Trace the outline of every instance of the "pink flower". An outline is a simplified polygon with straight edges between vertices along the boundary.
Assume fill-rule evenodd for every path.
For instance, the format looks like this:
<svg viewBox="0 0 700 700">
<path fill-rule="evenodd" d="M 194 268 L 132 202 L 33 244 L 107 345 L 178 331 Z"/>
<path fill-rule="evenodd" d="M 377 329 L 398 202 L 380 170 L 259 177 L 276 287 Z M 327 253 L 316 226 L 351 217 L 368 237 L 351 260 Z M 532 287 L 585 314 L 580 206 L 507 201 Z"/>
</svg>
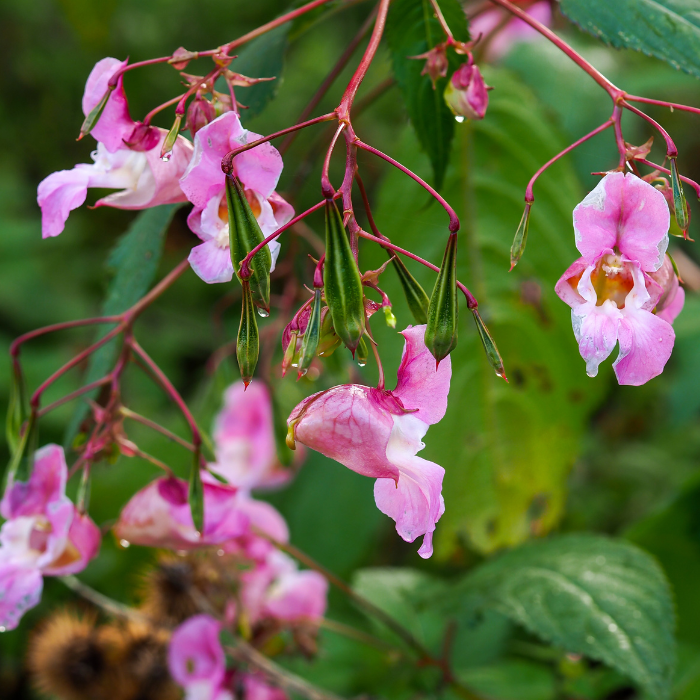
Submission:
<svg viewBox="0 0 700 700">
<path fill-rule="evenodd" d="M 188 619 L 173 632 L 168 649 L 168 663 L 170 672 L 174 680 L 185 689 L 185 700 L 233 700 L 233 694 L 224 687 L 226 676 L 226 659 L 220 640 L 221 624 L 210 615 L 202 614 Z"/>
<path fill-rule="evenodd" d="M 5 629 L 15 629 L 24 613 L 40 601 L 43 585 L 43 576 L 58 576 L 80 572 L 98 552 L 101 538 L 99 529 L 87 515 L 81 515 L 65 494 L 67 470 L 63 449 L 56 445 L 48 445 L 36 452 L 34 469 L 28 482 L 17 481 L 9 483 L 0 506 L 0 513 L 6 520 L 0 531 L 0 626 Z"/>
<path fill-rule="evenodd" d="M 258 676 L 248 673 L 242 675 L 242 683 L 244 691 L 243 700 L 288 700 L 288 697 L 284 691 L 279 688 L 274 687 Z"/>
<path fill-rule="evenodd" d="M 481 35 L 486 43 L 484 51 L 486 60 L 491 61 L 497 60 L 506 54 L 517 43 L 523 41 L 530 41 L 541 35 L 523 20 L 516 18 L 511 18 L 494 36 L 489 35 L 500 26 L 506 15 L 497 8 L 492 8 L 479 14 L 471 20 L 469 28 L 471 36 L 475 38 Z M 547 27 L 553 21 L 550 0 L 543 0 L 523 9 L 532 17 Z"/>
<path fill-rule="evenodd" d="M 251 526 L 256 526 L 278 541 L 288 541 L 288 530 L 283 518 L 271 505 L 250 498 L 235 488 L 219 482 L 206 472 L 202 472 L 204 495 L 204 530 L 201 535 L 195 530 L 188 501 L 188 487 L 185 481 L 174 477 L 157 479 L 135 494 L 123 509 L 113 531 L 118 538 L 134 544 L 178 550 L 186 550 L 215 545 L 231 545 L 255 558 L 263 557 L 273 546 L 251 533 Z"/>
<path fill-rule="evenodd" d="M 187 197 L 195 206 L 188 219 L 188 226 L 205 242 L 193 248 L 189 258 L 192 268 L 207 283 L 226 282 L 232 280 L 233 272 L 229 249 L 228 212 L 225 193 L 225 176 L 221 168 L 222 157 L 238 146 L 254 141 L 261 137 L 242 128 L 238 115 L 233 112 L 227 112 L 197 131 L 194 141 L 194 156 L 181 181 L 181 187 Z M 264 235 L 269 235 L 292 218 L 294 209 L 274 191 L 283 168 L 282 157 L 272 145 L 266 143 L 236 156 L 233 162 L 235 173 L 244 186 L 248 200 Z M 280 245 L 274 241 L 269 244 L 273 270 Z"/>
<path fill-rule="evenodd" d="M 488 105 L 488 92 L 489 88 L 484 81 L 478 66 L 474 64 L 473 59 L 470 53 L 468 62 L 462 65 L 452 76 L 445 90 L 444 98 L 451 111 L 458 117 L 477 120 L 484 118 Z"/>
<path fill-rule="evenodd" d="M 232 384 L 225 392 L 223 409 L 217 416 L 214 429 L 217 462 L 209 468 L 224 478 L 232 485 L 249 492 L 251 489 L 278 486 L 287 482 L 292 477 L 292 471 L 283 467 L 278 461 L 274 433 L 272 406 L 268 389 L 263 382 L 254 379 L 246 389 L 242 381 Z"/>
<path fill-rule="evenodd" d="M 634 175 L 614 172 L 606 175 L 596 187 L 574 210 L 574 227 L 577 247 L 582 255 L 562 276 L 555 289 L 560 298 L 572 308 L 572 322 L 581 355 L 586 362 L 588 376 L 596 376 L 599 364 L 609 356 L 618 341 L 620 350 L 613 367 L 620 384 L 641 385 L 661 373 L 672 351 L 675 335 L 670 323 L 682 308 L 684 297 L 666 255 L 670 217 L 665 197 L 652 186 Z"/>
<path fill-rule="evenodd" d="M 192 144 L 183 137 L 178 137 L 170 160 L 166 162 L 160 159 L 160 150 L 167 131 L 153 127 L 146 127 L 131 120 L 121 77 L 91 134 L 98 142 L 97 148 L 91 155 L 93 164 L 78 164 L 72 169 L 52 173 L 39 184 L 37 201 L 42 211 L 42 237 L 58 236 L 63 230 L 70 211 L 85 203 L 88 188 L 95 187 L 121 190 L 99 200 L 95 206 L 110 206 L 123 209 L 140 209 L 186 200 L 179 183 L 192 155 Z M 113 58 L 105 58 L 96 64 L 88 79 L 83 99 L 83 112 L 87 115 L 99 102 L 105 93 L 109 79 L 125 64 Z"/>
<path fill-rule="evenodd" d="M 297 440 L 361 474 L 375 478 L 375 500 L 378 508 L 395 520 L 397 532 L 405 541 L 412 542 L 419 536 L 425 535 L 419 553 L 424 559 L 432 555 L 432 536 L 436 523 L 444 512 L 444 503 L 441 492 L 444 469 L 438 465 L 416 456 L 424 446 L 421 440 L 431 425 L 441 420 L 446 411 L 451 373 L 450 357 L 441 362 L 436 372 L 434 359 L 423 342 L 425 326 L 409 326 L 403 333 L 406 341 L 395 391 L 388 391 L 357 385 L 340 385 L 307 398 L 295 408 L 287 421 Z"/>
</svg>

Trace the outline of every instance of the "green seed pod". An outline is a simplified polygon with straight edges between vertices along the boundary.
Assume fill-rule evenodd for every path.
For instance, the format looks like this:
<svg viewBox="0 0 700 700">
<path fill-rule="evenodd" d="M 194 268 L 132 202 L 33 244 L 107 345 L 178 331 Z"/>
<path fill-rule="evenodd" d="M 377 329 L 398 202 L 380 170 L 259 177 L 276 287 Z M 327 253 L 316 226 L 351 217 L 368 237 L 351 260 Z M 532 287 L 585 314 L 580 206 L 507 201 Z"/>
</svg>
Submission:
<svg viewBox="0 0 700 700">
<path fill-rule="evenodd" d="M 472 313 L 489 362 L 497 375 L 507 381 L 502 359 L 495 343 L 488 329 L 481 318 L 477 309 L 473 309 Z"/>
<path fill-rule="evenodd" d="M 280 463 L 285 466 L 290 466 L 295 458 L 293 452 L 286 443 L 288 428 L 286 420 L 290 410 L 284 411 L 277 394 L 273 389 L 272 385 L 268 383 L 268 391 L 270 392 L 273 418 L 273 429 L 275 440 L 277 457 Z"/>
<path fill-rule="evenodd" d="M 363 336 L 359 341 L 358 345 L 355 358 L 357 363 L 360 367 L 364 367 L 367 363 L 369 355 L 369 348 L 367 342 Z"/>
<path fill-rule="evenodd" d="M 252 293 L 248 281 L 244 280 L 242 284 L 243 294 L 241 317 L 237 339 L 236 354 L 242 379 L 246 387 L 250 384 L 257 364 L 259 353 L 259 335 Z"/>
<path fill-rule="evenodd" d="M 347 237 L 341 216 L 333 200 L 326 200 L 326 256 L 324 268 L 324 282 L 325 296 L 330 312 L 335 332 L 350 350 L 354 354 L 365 328 L 365 311 L 363 301 L 363 293 L 361 277 Z"/>
<path fill-rule="evenodd" d="M 109 98 L 116 86 L 112 87 L 108 87 L 108 88 L 99 102 L 86 116 L 81 126 L 79 140 L 90 133 L 99 120 Z"/>
<path fill-rule="evenodd" d="M 511 248 L 510 255 L 511 271 L 518 263 L 524 252 L 527 240 L 529 225 L 531 206 L 529 201 L 526 206 L 514 238 Z"/>
<path fill-rule="evenodd" d="M 240 275 L 240 264 L 249 252 L 263 241 L 264 237 L 256 218 L 252 211 L 243 187 L 239 180 L 232 176 L 226 176 L 226 195 L 228 208 L 229 224 L 230 253 L 234 271 L 238 279 L 242 281 Z M 249 282 L 253 297 L 254 304 L 263 311 L 266 316 L 269 312 L 271 254 L 268 246 L 264 246 L 254 257 L 250 262 L 249 267 L 250 273 Z"/>
<path fill-rule="evenodd" d="M 90 465 L 86 464 L 83 469 L 76 499 L 76 506 L 79 512 L 84 513 L 88 511 L 91 491 L 91 472 Z"/>
<path fill-rule="evenodd" d="M 21 426 L 28 417 L 27 403 L 26 398 L 26 385 L 19 360 L 13 358 L 12 367 L 12 379 L 10 389 L 10 393 L 6 423 L 6 439 L 11 452 L 17 451 L 20 441 L 20 436 Z"/>
<path fill-rule="evenodd" d="M 179 133 L 182 117 L 183 116 L 178 114 L 171 128 L 164 139 L 160 155 L 161 159 L 168 162 L 172 156 L 172 152 Z"/>
<path fill-rule="evenodd" d="M 458 304 L 456 280 L 457 235 L 453 233 L 449 237 L 442 264 L 430 301 L 425 334 L 425 344 L 436 360 L 436 367 L 452 351 L 457 344 Z"/>
<path fill-rule="evenodd" d="M 203 488 L 200 471 L 200 448 L 194 450 L 194 456 L 189 478 L 188 497 L 188 501 L 194 526 L 198 533 L 203 533 L 204 525 L 204 499 Z"/>
<path fill-rule="evenodd" d="M 332 321 L 331 315 L 328 311 L 324 314 L 322 308 L 321 317 L 322 319 L 320 337 L 317 352 L 317 356 L 327 357 L 333 354 L 336 349 L 341 346 L 342 342 L 335 332 Z"/>
<path fill-rule="evenodd" d="M 8 485 L 15 480 L 27 482 L 32 474 L 34 463 L 34 455 L 38 445 L 38 424 L 36 413 L 32 412 L 29 416 L 23 430 L 19 436 L 16 448 L 12 453 L 5 474 L 5 491 Z"/>
<path fill-rule="evenodd" d="M 314 299 L 311 312 L 305 332 L 302 339 L 301 354 L 298 367 L 298 380 L 306 374 L 316 354 L 319 343 L 321 327 L 321 288 L 315 288 L 314 293 Z"/>
<path fill-rule="evenodd" d="M 685 233 L 688 227 L 689 221 L 687 203 L 684 194 L 682 184 L 677 167 L 676 158 L 670 158 L 670 165 L 672 185 L 672 190 L 675 214 L 676 221 L 680 229 Z"/>
<path fill-rule="evenodd" d="M 297 352 L 296 352 L 298 333 L 299 331 L 295 330 L 291 332 L 289 343 L 284 353 L 282 364 L 282 376 L 286 376 L 286 373 L 293 364 Z"/>
<path fill-rule="evenodd" d="M 427 316 L 430 300 L 423 288 L 411 274 L 401 259 L 396 255 L 394 255 L 392 262 L 401 283 L 407 302 L 409 308 L 417 324 L 421 325 L 427 323 Z M 390 255 L 394 254 L 389 251 L 387 251 Z"/>
</svg>

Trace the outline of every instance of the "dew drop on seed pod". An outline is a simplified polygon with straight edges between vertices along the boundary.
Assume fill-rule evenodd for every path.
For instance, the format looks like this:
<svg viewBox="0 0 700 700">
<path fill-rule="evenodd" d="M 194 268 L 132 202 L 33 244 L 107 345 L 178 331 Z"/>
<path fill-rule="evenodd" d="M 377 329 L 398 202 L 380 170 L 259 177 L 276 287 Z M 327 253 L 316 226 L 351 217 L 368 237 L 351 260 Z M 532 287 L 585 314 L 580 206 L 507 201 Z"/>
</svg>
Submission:
<svg viewBox="0 0 700 700">
<path fill-rule="evenodd" d="M 259 316 L 265 318 L 267 318 L 269 316 L 269 312 L 264 309 L 258 307 L 257 310 Z"/>
<path fill-rule="evenodd" d="M 458 121 L 456 122 L 461 123 L 465 121 L 465 117 L 461 115 L 456 115 L 455 117 L 455 121 Z"/>
<path fill-rule="evenodd" d="M 298 376 L 298 378 L 304 377 L 307 374 L 308 370 L 307 368 L 301 368 L 303 369 L 299 369 Z"/>
<path fill-rule="evenodd" d="M 358 359 L 357 364 L 359 367 L 363 367 L 366 366 L 367 363 L 364 361 L 359 361 Z"/>
</svg>

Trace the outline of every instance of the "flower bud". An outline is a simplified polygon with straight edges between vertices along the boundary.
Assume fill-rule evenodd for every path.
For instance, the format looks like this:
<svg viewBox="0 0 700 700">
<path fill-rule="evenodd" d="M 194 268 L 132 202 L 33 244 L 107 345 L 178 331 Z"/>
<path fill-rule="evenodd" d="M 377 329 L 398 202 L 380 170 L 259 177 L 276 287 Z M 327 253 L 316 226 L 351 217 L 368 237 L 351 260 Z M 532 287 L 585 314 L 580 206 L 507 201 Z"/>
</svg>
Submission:
<svg viewBox="0 0 700 700">
<path fill-rule="evenodd" d="M 484 118 L 488 105 L 488 91 L 489 87 L 485 84 L 479 68 L 473 63 L 473 59 L 470 55 L 468 62 L 462 65 L 451 77 L 444 94 L 445 102 L 456 117 L 479 120 Z"/>
<path fill-rule="evenodd" d="M 430 300 L 423 288 L 411 274 L 408 270 L 403 262 L 397 256 L 393 256 L 392 261 L 402 286 L 409 309 L 418 325 L 422 325 L 427 323 L 427 316 Z"/>
<path fill-rule="evenodd" d="M 234 271 L 241 283 L 240 264 L 249 252 L 264 240 L 263 233 L 251 208 L 242 185 L 235 176 L 226 175 L 226 195 L 228 207 L 229 224 L 230 253 Z M 248 266 L 250 274 L 248 280 L 254 304 L 265 312 L 269 313 L 270 280 L 269 273 L 272 262 L 271 254 L 268 246 L 264 246 L 252 259 Z"/>
<path fill-rule="evenodd" d="M 305 375 L 315 356 L 319 343 L 321 328 L 321 288 L 315 288 L 311 313 L 302 340 L 301 353 L 298 366 L 298 379 Z"/>
<path fill-rule="evenodd" d="M 186 120 L 186 127 L 193 138 L 199 130 L 215 119 L 216 116 L 214 106 L 206 99 L 198 95 L 190 104 L 188 108 Z"/>
<path fill-rule="evenodd" d="M 139 122 L 135 126 L 128 138 L 123 139 L 124 143 L 132 150 L 141 152 L 145 152 L 154 148 L 158 143 L 161 137 L 161 133 L 158 128 Z"/>
<path fill-rule="evenodd" d="M 436 367 L 457 345 L 458 304 L 456 278 L 457 234 L 453 233 L 449 237 L 442 264 L 430 301 L 425 334 L 425 344 L 436 360 Z"/>
<path fill-rule="evenodd" d="M 255 311 L 251 289 L 247 280 L 242 280 L 243 294 L 242 310 L 237 340 L 236 354 L 242 379 L 246 387 L 250 384 L 257 364 L 259 352 L 259 336 Z"/>
<path fill-rule="evenodd" d="M 412 59 L 425 59 L 425 64 L 420 75 L 428 75 L 430 78 L 434 89 L 435 89 L 437 80 L 446 76 L 448 67 L 448 61 L 446 53 L 446 46 L 444 43 L 436 46 L 427 52 L 416 56 L 408 57 Z"/>
<path fill-rule="evenodd" d="M 326 257 L 324 267 L 324 283 L 325 297 L 336 333 L 354 355 L 356 349 L 365 329 L 365 315 L 361 277 L 338 208 L 333 200 L 326 200 Z"/>
<path fill-rule="evenodd" d="M 391 306 L 384 306 L 383 311 L 387 325 L 387 326 L 395 330 L 397 320 L 394 314 Z"/>
</svg>

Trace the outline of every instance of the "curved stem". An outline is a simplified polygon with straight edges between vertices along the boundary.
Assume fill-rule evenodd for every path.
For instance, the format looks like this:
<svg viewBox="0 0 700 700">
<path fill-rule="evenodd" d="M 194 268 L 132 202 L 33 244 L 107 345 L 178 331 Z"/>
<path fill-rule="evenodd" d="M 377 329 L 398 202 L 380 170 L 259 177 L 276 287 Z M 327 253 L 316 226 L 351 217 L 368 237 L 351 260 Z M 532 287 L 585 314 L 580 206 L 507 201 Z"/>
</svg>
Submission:
<svg viewBox="0 0 700 700">
<path fill-rule="evenodd" d="M 552 158 L 535 172 L 529 182 L 526 189 L 525 200 L 528 204 L 534 202 L 533 187 L 536 181 L 542 174 L 545 171 L 562 157 L 589 139 L 613 125 L 612 118 L 607 121 L 566 148 Z M 624 158 L 624 150 L 623 155 Z"/>
<path fill-rule="evenodd" d="M 338 138 L 347 125 L 345 122 L 341 122 L 338 126 L 327 150 L 322 167 L 321 186 L 323 196 L 327 199 L 333 198 L 335 191 L 330 182 L 329 177 L 330 160 Z"/>
<path fill-rule="evenodd" d="M 47 406 L 36 411 L 37 417 L 41 417 L 58 407 L 82 395 L 91 391 L 91 390 L 112 382 L 112 374 L 109 374 L 76 390 Z"/>
<path fill-rule="evenodd" d="M 446 21 L 437 1 L 438 0 L 430 0 L 432 6 L 434 10 L 436 18 L 437 18 L 446 36 L 449 43 L 454 43 L 454 37 Z"/>
<path fill-rule="evenodd" d="M 455 211 L 441 195 L 425 181 L 402 164 L 375 148 L 364 143 L 357 138 L 353 143 L 358 147 L 372 153 L 385 160 L 403 172 L 414 180 L 430 193 L 441 205 L 445 210 L 450 218 L 449 229 L 450 233 L 456 233 L 460 227 L 459 219 Z"/>
<path fill-rule="evenodd" d="M 638 96 L 626 95 L 625 98 L 626 101 L 638 102 L 666 107 L 670 108 L 672 110 L 677 109 L 682 111 L 686 111 L 700 115 L 700 109 L 690 106 L 651 98 L 647 98 Z"/>
<path fill-rule="evenodd" d="M 637 159 L 636 163 L 637 162 L 670 175 L 671 173 L 670 169 L 664 167 L 660 165 L 655 164 L 645 159 Z M 680 175 L 680 179 L 684 182 L 690 185 L 695 191 L 699 200 L 700 198 L 700 184 L 693 180 L 687 177 Z"/>
<path fill-rule="evenodd" d="M 618 104 L 616 104 L 613 110 L 612 121 L 614 125 L 614 130 L 616 143 L 619 155 L 619 167 L 624 170 L 627 155 L 626 152 L 626 148 L 622 132 L 621 118 L 622 112 Z"/>
<path fill-rule="evenodd" d="M 670 136 L 661 125 L 648 115 L 631 105 L 625 102 L 622 102 L 622 106 L 647 121 L 659 131 L 665 140 L 667 147 L 667 155 L 669 158 L 673 158 L 677 157 L 678 153 L 676 146 Z"/>
<path fill-rule="evenodd" d="M 148 427 L 158 432 L 173 441 L 179 444 L 190 451 L 194 452 L 195 448 L 193 444 L 185 440 L 154 421 L 123 406 L 118 410 L 123 416 Z"/>
</svg>

